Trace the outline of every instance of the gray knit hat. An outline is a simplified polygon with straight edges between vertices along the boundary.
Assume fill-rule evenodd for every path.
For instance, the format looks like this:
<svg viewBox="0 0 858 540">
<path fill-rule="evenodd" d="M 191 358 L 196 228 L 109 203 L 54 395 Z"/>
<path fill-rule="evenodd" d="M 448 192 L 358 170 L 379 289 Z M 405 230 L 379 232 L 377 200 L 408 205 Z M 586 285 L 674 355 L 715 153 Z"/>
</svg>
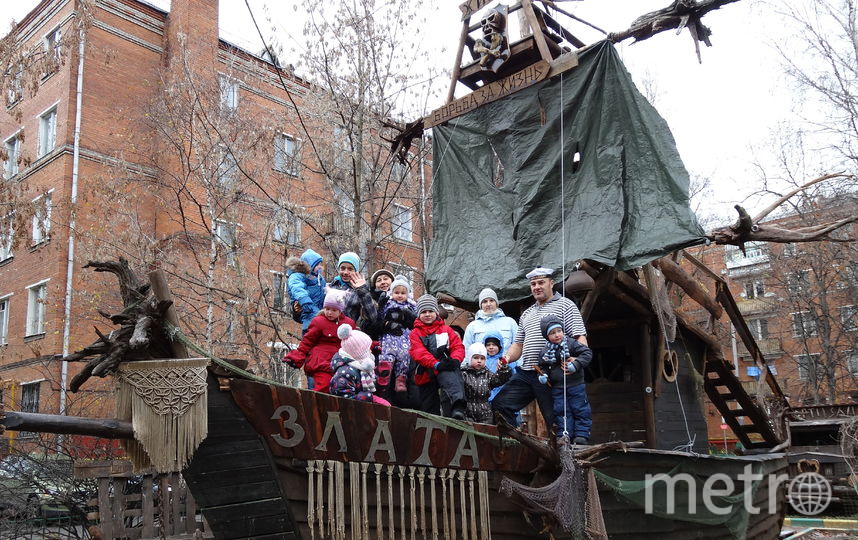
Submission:
<svg viewBox="0 0 858 540">
<path fill-rule="evenodd" d="M 478 305 L 481 305 L 483 301 L 487 298 L 493 299 L 497 304 L 498 300 L 497 294 L 490 288 L 483 288 L 479 294 L 478 299 Z"/>
<path fill-rule="evenodd" d="M 436 312 L 434 313 L 440 314 L 440 310 L 439 305 L 437 299 L 433 296 L 429 294 L 425 294 L 419 298 L 416 303 L 416 310 L 418 315 L 424 311 L 430 310 Z"/>
<path fill-rule="evenodd" d="M 397 275 L 392 282 L 389 288 L 389 292 L 392 293 L 397 286 L 401 286 L 405 287 L 410 296 L 411 292 L 412 294 L 412 289 L 411 285 L 408 281 L 407 277 L 402 275 Z"/>
</svg>

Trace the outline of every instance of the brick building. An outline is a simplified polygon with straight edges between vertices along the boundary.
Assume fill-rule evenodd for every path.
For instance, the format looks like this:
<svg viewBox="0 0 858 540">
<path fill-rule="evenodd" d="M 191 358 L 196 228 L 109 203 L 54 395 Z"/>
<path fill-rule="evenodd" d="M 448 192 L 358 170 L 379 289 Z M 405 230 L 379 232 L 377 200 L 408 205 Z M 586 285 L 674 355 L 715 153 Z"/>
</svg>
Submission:
<svg viewBox="0 0 858 540">
<path fill-rule="evenodd" d="M 5 109 L 0 115 L 4 170 L 0 209 L 0 376 L 5 383 L 2 400 L 13 409 L 54 413 L 109 415 L 111 404 L 107 383 L 91 380 L 78 395 L 64 391 L 80 365 L 66 365 L 58 358 L 94 341 L 93 324 L 106 331 L 111 326 L 95 311 L 120 309 L 115 279 L 81 269 L 87 261 L 126 258 L 141 275 L 155 266 L 166 270 L 184 326 L 197 342 L 219 355 L 249 358 L 255 370 L 277 378 L 281 348 L 295 342 L 301 329 L 281 310 L 286 304 L 284 259 L 312 247 L 325 256 L 327 278 L 333 278 L 336 255 L 351 249 L 370 262 L 365 275 L 382 266 L 412 276 L 421 290 L 426 189 L 430 163 L 417 149 L 407 165 L 394 164 L 381 152 L 372 163 L 357 152 L 378 143 L 381 128 L 370 127 L 361 135 L 345 122 L 334 124 L 324 115 L 325 93 L 289 71 L 279 69 L 271 55 L 257 55 L 218 39 L 218 0 L 173 0 L 170 14 L 138 0 L 42 0 L 12 33 L 18 51 L 4 60 Z M 355 162 L 363 175 L 396 187 L 381 196 L 351 189 Z"/>
<path fill-rule="evenodd" d="M 858 249 L 854 243 L 819 242 L 788 244 L 756 243 L 747 243 L 745 253 L 735 246 L 703 246 L 688 250 L 726 280 L 759 347 L 791 405 L 797 406 L 830 403 L 853 403 L 858 401 Z M 792 229 L 835 220 L 856 213 L 855 200 L 844 198 L 839 200 L 824 199 L 804 203 L 799 211 L 771 220 L 770 224 Z M 733 361 L 744 386 L 753 396 L 757 391 L 760 373 L 742 342 L 725 326 L 723 333 L 730 341 L 725 348 L 725 356 Z M 722 420 L 711 403 L 708 408 L 709 436 L 713 446 L 723 445 L 724 436 L 733 441 L 732 433 L 721 429 Z M 706 314 L 686 302 L 682 305 L 703 324 L 708 324 Z M 855 238 L 858 228 L 853 224 L 837 234 Z M 685 269 L 693 274 L 696 270 L 688 264 Z"/>
</svg>

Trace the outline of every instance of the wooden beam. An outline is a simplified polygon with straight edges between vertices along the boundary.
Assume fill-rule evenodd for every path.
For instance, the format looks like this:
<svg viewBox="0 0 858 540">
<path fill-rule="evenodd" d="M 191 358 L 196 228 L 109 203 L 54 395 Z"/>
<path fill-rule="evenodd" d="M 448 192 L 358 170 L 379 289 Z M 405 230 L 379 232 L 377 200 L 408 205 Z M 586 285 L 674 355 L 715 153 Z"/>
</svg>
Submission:
<svg viewBox="0 0 858 540">
<path fill-rule="evenodd" d="M 696 267 L 703 272 L 712 279 L 717 282 L 724 282 L 723 278 L 715 273 L 698 259 L 687 251 L 684 248 L 681 252 L 685 259 L 692 263 Z"/>
<path fill-rule="evenodd" d="M 704 288 L 678 265 L 667 257 L 652 261 L 652 265 L 659 269 L 667 279 L 679 286 L 684 291 L 695 301 L 703 307 L 718 320 L 723 314 L 723 309 L 714 298 L 710 296 L 708 291 Z"/>
<path fill-rule="evenodd" d="M 172 302 L 172 296 L 164 273 L 162 269 L 157 269 L 150 272 L 148 276 L 151 286 L 152 292 L 156 299 L 163 301 L 168 301 Z M 174 358 L 188 358 L 187 350 L 184 344 L 176 340 L 171 340 L 171 346 Z M 170 305 L 163 316 L 165 320 L 174 326 L 179 327 L 179 320 L 174 305 Z"/>
<path fill-rule="evenodd" d="M 450 88 L 449 88 L 446 102 L 449 103 L 453 101 L 455 92 L 455 88 L 461 72 L 461 65 L 463 52 L 469 31 L 469 26 L 470 16 L 468 16 L 463 19 L 462 29 L 460 34 L 460 38 L 453 70 Z"/>
<path fill-rule="evenodd" d="M 6 430 L 94 436 L 109 439 L 133 439 L 133 429 L 131 423 L 113 419 L 95 419 L 91 418 L 61 415 L 6 411 L 0 421 Z"/>
<path fill-rule="evenodd" d="M 589 292 L 582 303 L 581 314 L 583 321 L 587 322 L 598 298 L 613 282 L 616 276 L 616 270 L 610 267 L 605 269 L 594 278 L 595 285 L 593 289 Z"/>
<path fill-rule="evenodd" d="M 532 0 L 522 0 L 521 3 L 527 21 L 530 25 L 533 31 L 533 36 L 536 41 L 537 46 L 541 56 L 545 61 L 550 62 L 552 58 L 542 29 L 544 25 L 538 20 L 532 4 Z"/>
</svg>

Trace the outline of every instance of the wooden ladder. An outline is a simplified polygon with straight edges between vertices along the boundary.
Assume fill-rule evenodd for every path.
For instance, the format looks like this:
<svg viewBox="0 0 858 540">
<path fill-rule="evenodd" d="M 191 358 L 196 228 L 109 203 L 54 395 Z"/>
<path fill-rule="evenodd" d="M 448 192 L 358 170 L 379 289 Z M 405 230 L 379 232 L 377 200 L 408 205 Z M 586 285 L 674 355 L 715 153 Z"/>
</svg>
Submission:
<svg viewBox="0 0 858 540">
<path fill-rule="evenodd" d="M 723 416 L 725 422 L 735 434 L 745 448 L 770 448 L 776 446 L 780 442 L 768 420 L 768 416 L 748 394 L 735 374 L 731 365 L 722 361 L 712 361 L 706 363 L 704 388 L 709 398 Z M 758 434 L 761 440 L 752 440 L 750 434 Z M 740 418 L 746 420 L 740 423 Z"/>
</svg>

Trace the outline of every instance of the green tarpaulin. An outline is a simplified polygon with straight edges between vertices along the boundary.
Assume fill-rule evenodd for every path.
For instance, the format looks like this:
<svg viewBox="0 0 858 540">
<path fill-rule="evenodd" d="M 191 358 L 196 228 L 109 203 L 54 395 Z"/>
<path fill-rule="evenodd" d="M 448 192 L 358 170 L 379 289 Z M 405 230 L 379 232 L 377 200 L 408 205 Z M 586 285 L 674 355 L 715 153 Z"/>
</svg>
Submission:
<svg viewBox="0 0 858 540">
<path fill-rule="evenodd" d="M 667 125 L 636 88 L 611 43 L 603 42 L 580 54 L 579 66 L 552 80 L 545 81 L 434 127 L 433 237 L 427 268 L 427 282 L 431 292 L 443 292 L 473 303 L 482 287 L 492 286 L 503 302 L 521 299 L 530 294 L 523 274 L 539 264 L 558 269 L 562 267 L 561 221 L 565 224 L 565 257 L 568 268 L 579 259 L 591 259 L 622 270 L 639 266 L 674 250 L 703 242 L 703 233 L 688 205 L 689 179 Z M 565 218 L 561 220 L 561 153 L 564 171 Z M 498 159 L 503 167 L 503 178 L 498 178 Z M 581 160 L 573 172 L 576 151 Z"/>
</svg>

